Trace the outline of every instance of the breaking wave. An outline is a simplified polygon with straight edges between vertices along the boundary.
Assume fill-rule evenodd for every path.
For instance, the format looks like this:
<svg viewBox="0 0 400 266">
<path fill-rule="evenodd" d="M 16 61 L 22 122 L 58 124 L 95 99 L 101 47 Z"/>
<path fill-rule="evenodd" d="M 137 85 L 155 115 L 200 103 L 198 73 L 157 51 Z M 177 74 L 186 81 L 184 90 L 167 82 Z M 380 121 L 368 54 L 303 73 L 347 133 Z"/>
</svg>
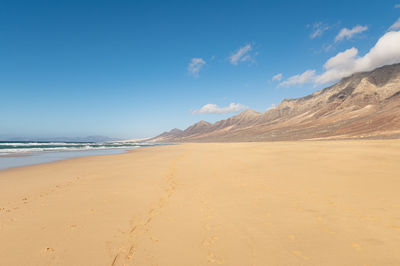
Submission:
<svg viewBox="0 0 400 266">
<path fill-rule="evenodd" d="M 25 141 L 21 142 L 5 141 L 0 141 L 0 154 L 29 153 L 45 152 L 56 151 L 83 151 L 92 150 L 115 149 L 132 149 L 145 146 L 153 146 L 156 144 L 142 143 L 120 142 L 104 142 L 100 143 L 94 142 L 43 142 Z"/>
</svg>

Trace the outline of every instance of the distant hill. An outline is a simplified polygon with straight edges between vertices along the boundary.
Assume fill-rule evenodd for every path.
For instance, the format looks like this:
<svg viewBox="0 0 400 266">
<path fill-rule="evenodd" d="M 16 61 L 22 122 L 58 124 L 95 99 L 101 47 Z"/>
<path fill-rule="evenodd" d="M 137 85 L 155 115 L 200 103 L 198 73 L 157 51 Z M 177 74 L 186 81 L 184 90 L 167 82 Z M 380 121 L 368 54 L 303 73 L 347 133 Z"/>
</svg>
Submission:
<svg viewBox="0 0 400 266">
<path fill-rule="evenodd" d="M 331 86 L 304 97 L 292 99 L 285 99 L 277 106 L 262 114 L 250 109 L 230 118 L 211 124 L 205 121 L 201 121 L 189 127 L 185 130 L 173 129 L 147 141 L 168 142 L 259 141 L 320 139 L 365 138 L 395 138 L 400 137 L 400 64 L 394 64 L 378 68 L 372 71 L 354 74 Z"/>
<path fill-rule="evenodd" d="M 104 136 L 88 136 L 86 137 L 64 137 L 44 138 L 35 138 L 17 137 L 12 138 L 10 137 L 2 139 L 5 141 L 45 141 L 72 142 L 103 142 L 117 140 L 115 139 Z"/>
</svg>

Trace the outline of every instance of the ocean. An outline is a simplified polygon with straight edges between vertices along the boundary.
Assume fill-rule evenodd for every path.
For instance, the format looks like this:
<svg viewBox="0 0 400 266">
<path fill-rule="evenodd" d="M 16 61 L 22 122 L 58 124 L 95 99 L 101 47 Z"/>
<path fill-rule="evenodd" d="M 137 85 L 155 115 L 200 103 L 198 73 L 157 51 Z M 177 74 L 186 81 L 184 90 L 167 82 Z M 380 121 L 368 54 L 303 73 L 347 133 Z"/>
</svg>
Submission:
<svg viewBox="0 0 400 266">
<path fill-rule="evenodd" d="M 34 141 L 0 141 L 0 169 L 4 169 L 16 167 L 50 162 L 84 156 L 105 155 L 122 153 L 136 148 L 152 146 L 161 144 L 146 143 L 116 142 L 56 142 Z"/>
</svg>

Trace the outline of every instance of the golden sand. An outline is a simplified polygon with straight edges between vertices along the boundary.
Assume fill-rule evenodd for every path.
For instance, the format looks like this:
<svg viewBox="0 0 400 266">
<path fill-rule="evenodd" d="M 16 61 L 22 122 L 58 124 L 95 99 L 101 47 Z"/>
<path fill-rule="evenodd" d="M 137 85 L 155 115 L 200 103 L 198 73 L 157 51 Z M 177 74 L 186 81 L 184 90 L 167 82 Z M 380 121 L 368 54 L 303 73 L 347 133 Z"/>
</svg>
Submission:
<svg viewBox="0 0 400 266">
<path fill-rule="evenodd" d="M 189 144 L 144 148 L 124 154 L 81 158 L 47 164 L 0 171 L 0 265 L 259 265 L 400 265 L 400 141 L 380 141 L 296 142 L 212 144 Z"/>
</svg>

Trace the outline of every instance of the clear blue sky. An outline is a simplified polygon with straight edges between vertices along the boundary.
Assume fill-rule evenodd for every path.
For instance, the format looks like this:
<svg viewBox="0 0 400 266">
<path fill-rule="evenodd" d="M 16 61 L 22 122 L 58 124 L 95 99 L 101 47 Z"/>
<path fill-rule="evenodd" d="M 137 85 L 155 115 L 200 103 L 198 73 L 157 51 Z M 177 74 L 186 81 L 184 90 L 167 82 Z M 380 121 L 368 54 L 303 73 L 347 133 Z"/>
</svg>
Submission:
<svg viewBox="0 0 400 266">
<path fill-rule="evenodd" d="M 175 127 L 184 128 L 201 119 L 212 122 L 230 116 L 235 113 L 211 114 L 198 111 L 205 104 L 215 104 L 222 108 L 234 103 L 262 112 L 283 99 L 307 95 L 326 84 L 296 82 L 280 84 L 292 76 L 313 68 L 317 74 L 323 73 L 323 65 L 328 59 L 349 48 L 356 47 L 360 56 L 368 52 L 400 16 L 400 8 L 395 7 L 400 1 L 274 1 L 156 1 L 1 1 L 0 10 L 0 136 L 54 137 L 61 136 L 83 136 L 96 134 L 124 138 L 152 136 Z M 341 37 L 336 37 L 343 28 L 350 30 Z M 271 79 L 280 72 L 283 78 Z"/>
</svg>

